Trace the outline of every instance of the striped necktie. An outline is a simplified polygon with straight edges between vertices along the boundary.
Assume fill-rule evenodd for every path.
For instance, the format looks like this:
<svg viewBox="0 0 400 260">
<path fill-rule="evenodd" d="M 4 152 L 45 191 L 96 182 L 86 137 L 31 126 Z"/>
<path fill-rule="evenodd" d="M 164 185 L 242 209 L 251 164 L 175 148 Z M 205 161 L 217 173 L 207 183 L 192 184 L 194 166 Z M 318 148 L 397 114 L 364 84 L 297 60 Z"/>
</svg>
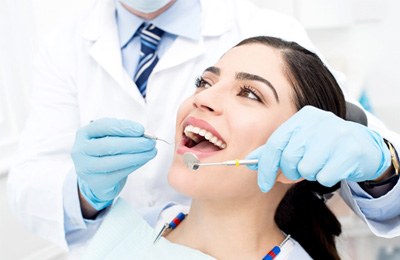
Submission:
<svg viewBox="0 0 400 260">
<path fill-rule="evenodd" d="M 146 97 L 146 91 L 147 81 L 153 69 L 158 61 L 158 57 L 156 53 L 158 45 L 162 36 L 164 32 L 160 29 L 156 27 L 152 24 L 147 25 L 143 26 L 139 33 L 141 42 L 141 50 L 139 62 L 135 73 L 134 80 L 144 98 Z"/>
</svg>

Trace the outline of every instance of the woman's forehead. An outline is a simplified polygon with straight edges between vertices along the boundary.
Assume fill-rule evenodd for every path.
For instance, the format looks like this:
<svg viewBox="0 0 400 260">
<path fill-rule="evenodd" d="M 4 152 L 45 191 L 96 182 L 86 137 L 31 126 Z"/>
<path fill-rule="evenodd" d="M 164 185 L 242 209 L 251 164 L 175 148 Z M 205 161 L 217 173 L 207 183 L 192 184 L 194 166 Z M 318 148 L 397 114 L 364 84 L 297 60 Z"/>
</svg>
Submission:
<svg viewBox="0 0 400 260">
<path fill-rule="evenodd" d="M 226 69 L 237 70 L 252 70 L 248 72 L 258 72 L 260 73 L 269 71 L 272 73 L 283 73 L 283 67 L 284 63 L 280 51 L 264 44 L 253 43 L 235 47 L 227 51 L 221 58 L 217 63 L 216 66 L 222 70 Z"/>
</svg>

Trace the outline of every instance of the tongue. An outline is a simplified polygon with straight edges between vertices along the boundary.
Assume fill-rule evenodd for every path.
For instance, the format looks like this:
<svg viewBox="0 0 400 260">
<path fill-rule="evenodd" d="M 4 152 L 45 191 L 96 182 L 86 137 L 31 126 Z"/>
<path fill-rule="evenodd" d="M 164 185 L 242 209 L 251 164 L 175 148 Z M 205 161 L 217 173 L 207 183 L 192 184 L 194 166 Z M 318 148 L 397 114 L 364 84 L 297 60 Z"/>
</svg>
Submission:
<svg viewBox="0 0 400 260">
<path fill-rule="evenodd" d="M 215 152 L 220 150 L 220 148 L 219 148 L 213 144 L 208 141 L 203 141 L 192 147 L 190 148 L 197 151 L 208 152 Z"/>
</svg>

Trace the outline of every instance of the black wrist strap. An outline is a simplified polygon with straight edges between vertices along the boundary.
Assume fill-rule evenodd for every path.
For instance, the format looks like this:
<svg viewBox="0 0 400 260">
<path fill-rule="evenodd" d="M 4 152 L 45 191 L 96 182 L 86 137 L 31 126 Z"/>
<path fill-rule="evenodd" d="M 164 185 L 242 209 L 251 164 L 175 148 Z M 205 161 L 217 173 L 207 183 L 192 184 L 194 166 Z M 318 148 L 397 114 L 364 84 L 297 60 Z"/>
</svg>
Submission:
<svg viewBox="0 0 400 260">
<path fill-rule="evenodd" d="M 368 181 L 360 182 L 359 185 L 364 188 L 364 187 L 369 189 L 373 189 L 373 188 L 389 184 L 391 183 L 396 184 L 399 178 L 399 175 L 392 175 L 388 178 L 378 182 L 372 181 Z"/>
<path fill-rule="evenodd" d="M 365 191 L 374 198 L 378 198 L 388 193 L 396 185 L 399 178 L 399 176 L 397 175 L 392 175 L 391 177 L 387 179 L 377 183 L 377 182 L 370 181 L 362 182 L 358 183 L 363 190 Z"/>
</svg>

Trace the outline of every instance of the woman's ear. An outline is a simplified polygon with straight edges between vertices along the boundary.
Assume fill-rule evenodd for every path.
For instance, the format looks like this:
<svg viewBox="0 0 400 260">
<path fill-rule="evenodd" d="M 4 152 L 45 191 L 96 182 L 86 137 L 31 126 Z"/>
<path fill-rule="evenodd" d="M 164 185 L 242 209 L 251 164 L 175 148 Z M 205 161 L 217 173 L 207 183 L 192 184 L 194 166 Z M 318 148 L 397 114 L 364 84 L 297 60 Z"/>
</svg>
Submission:
<svg viewBox="0 0 400 260">
<path fill-rule="evenodd" d="M 278 171 L 278 175 L 276 181 L 277 182 L 279 182 L 285 184 L 294 184 L 299 182 L 305 179 L 303 178 L 301 178 L 297 180 L 291 180 L 286 177 L 281 170 L 280 168 Z"/>
</svg>

